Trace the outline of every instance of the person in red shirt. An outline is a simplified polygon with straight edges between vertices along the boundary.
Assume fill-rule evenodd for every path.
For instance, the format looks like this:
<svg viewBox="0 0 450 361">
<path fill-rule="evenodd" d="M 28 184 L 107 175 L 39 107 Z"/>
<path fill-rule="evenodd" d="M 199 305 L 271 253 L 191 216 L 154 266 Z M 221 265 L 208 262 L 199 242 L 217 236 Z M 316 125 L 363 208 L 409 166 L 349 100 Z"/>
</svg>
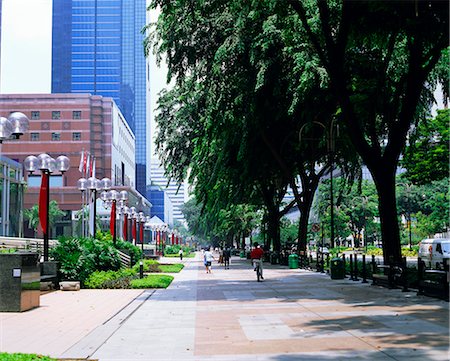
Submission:
<svg viewBox="0 0 450 361">
<path fill-rule="evenodd" d="M 263 274 L 263 260 L 264 252 L 257 242 L 255 242 L 254 245 L 254 249 L 251 251 L 250 256 L 253 265 L 255 270 L 256 270 L 256 262 L 259 262 L 260 268 L 261 278 L 264 279 Z"/>
</svg>

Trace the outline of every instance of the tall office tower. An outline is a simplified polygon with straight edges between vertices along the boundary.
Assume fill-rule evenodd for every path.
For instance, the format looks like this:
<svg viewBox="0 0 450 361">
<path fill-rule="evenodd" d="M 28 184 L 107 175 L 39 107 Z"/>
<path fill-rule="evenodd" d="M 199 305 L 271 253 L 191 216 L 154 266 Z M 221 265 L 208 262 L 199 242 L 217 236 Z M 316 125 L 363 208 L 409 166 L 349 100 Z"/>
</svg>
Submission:
<svg viewBox="0 0 450 361">
<path fill-rule="evenodd" d="M 172 181 L 168 183 L 167 179 L 164 175 L 164 170 L 161 166 L 158 159 L 155 158 L 151 160 L 151 178 L 153 186 L 158 186 L 163 192 L 167 194 L 173 207 L 173 219 L 178 221 L 184 224 L 185 222 L 184 216 L 181 209 L 185 202 L 184 198 L 185 196 L 184 183 L 179 184 Z M 163 197 L 158 195 L 154 188 L 151 192 L 151 197 L 150 201 L 156 209 L 151 208 L 151 213 L 157 215 L 158 207 L 166 208 L 165 203 L 161 197 Z"/>
<path fill-rule="evenodd" d="M 136 137 L 136 189 L 146 197 L 147 172 L 146 168 L 147 158 L 146 150 L 148 130 L 147 126 L 146 85 L 146 62 L 143 49 L 144 36 L 140 33 L 146 22 L 146 0 L 53 0 L 52 82 L 52 93 L 89 93 L 110 97 L 114 99 Z"/>
</svg>

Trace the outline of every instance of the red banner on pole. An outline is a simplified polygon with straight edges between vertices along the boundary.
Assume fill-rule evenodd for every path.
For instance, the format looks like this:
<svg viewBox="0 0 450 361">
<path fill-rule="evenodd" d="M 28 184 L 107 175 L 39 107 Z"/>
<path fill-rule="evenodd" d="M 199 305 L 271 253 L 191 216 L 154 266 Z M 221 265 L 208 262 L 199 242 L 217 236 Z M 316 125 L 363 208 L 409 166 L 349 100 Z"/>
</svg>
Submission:
<svg viewBox="0 0 450 361">
<path fill-rule="evenodd" d="M 140 222 L 140 226 L 139 233 L 140 231 L 139 235 L 140 233 L 139 240 L 140 238 L 140 243 L 144 243 L 144 231 L 143 222 Z"/>
<path fill-rule="evenodd" d="M 115 231 L 116 213 L 116 202 L 114 201 L 113 200 L 111 208 L 110 223 L 110 232 L 114 239 L 115 236 Z"/>
<path fill-rule="evenodd" d="M 132 237 L 133 241 L 136 241 L 136 220 L 133 219 L 132 222 Z"/>
<path fill-rule="evenodd" d="M 45 236 L 47 233 L 47 229 L 48 229 L 47 225 L 48 203 L 49 202 L 48 197 L 49 178 L 49 174 L 47 172 L 43 172 L 42 174 L 40 191 L 39 196 L 39 218 L 41 227 L 44 234 Z"/>
</svg>

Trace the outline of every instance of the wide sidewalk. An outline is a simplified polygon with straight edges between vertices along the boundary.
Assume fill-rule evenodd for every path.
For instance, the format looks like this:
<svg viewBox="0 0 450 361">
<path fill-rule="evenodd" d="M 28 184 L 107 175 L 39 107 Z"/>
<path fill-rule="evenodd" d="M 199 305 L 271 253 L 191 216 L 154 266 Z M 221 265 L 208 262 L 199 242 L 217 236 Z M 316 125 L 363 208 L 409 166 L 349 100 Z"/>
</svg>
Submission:
<svg viewBox="0 0 450 361">
<path fill-rule="evenodd" d="M 33 352 L 64 358 L 111 360 L 261 361 L 328 360 L 449 360 L 449 303 L 399 290 L 390 290 L 347 280 L 332 280 L 324 274 L 265 264 L 264 282 L 258 283 L 248 261 L 233 258 L 229 270 L 214 264 L 212 274 L 206 274 L 199 255 L 196 259 L 185 259 L 185 267 L 167 290 L 84 290 L 77 292 L 54 292 L 41 296 L 41 307 L 24 313 L 0 313 L 0 351 L 17 352 Z"/>
</svg>

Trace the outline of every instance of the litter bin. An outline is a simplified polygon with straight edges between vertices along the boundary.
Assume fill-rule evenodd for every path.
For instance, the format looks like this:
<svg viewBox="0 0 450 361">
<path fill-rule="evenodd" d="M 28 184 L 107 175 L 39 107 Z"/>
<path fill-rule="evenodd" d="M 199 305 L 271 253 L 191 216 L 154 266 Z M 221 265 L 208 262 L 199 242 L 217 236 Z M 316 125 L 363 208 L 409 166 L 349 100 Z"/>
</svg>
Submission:
<svg viewBox="0 0 450 361">
<path fill-rule="evenodd" d="M 335 258 L 331 259 L 330 266 L 330 273 L 331 279 L 344 279 L 345 277 L 345 271 L 343 259 L 336 257 Z"/>
<path fill-rule="evenodd" d="M 40 280 L 39 255 L 36 253 L 21 253 L 18 252 L 9 254 L 0 254 L 0 312 L 22 312 L 40 306 Z"/>
<path fill-rule="evenodd" d="M 298 260 L 298 256 L 296 254 L 292 254 L 288 256 L 288 265 L 290 269 L 297 269 L 299 266 Z"/>
<path fill-rule="evenodd" d="M 246 257 L 245 252 L 246 251 L 241 251 L 240 254 L 240 258 L 245 258 Z"/>
</svg>

